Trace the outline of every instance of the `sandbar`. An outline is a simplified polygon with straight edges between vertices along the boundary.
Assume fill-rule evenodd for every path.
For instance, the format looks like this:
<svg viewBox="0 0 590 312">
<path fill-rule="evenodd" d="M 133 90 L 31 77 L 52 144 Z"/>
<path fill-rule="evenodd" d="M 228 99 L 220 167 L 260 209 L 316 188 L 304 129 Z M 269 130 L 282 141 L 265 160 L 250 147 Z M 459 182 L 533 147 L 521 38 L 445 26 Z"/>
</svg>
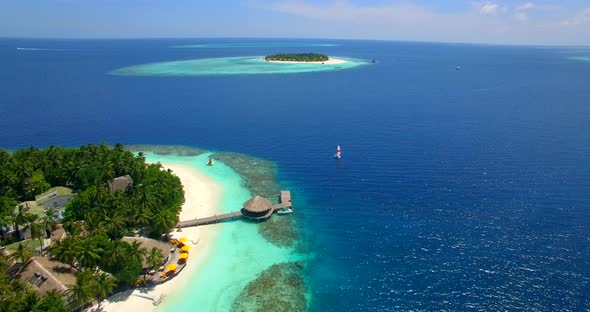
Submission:
<svg viewBox="0 0 590 312">
<path fill-rule="evenodd" d="M 188 286 L 199 273 L 198 271 L 211 252 L 211 247 L 216 239 L 218 233 L 213 226 L 183 228 L 181 233 L 174 233 L 174 236 L 186 237 L 192 245 L 186 268 L 168 281 L 146 290 L 140 288 L 113 295 L 102 302 L 101 308 L 97 310 L 95 305 L 90 311 L 126 312 L 135 311 L 147 312 L 156 310 L 158 306 L 154 306 L 151 300 L 138 296 L 138 294 L 153 297 L 160 295 L 168 296 L 177 290 Z M 162 163 L 163 167 L 169 169 L 180 178 L 185 194 L 185 201 L 178 219 L 185 220 L 200 217 L 205 217 L 220 213 L 221 201 L 223 188 L 221 184 L 213 180 L 206 175 L 189 165 L 185 164 Z M 193 241 L 199 243 L 194 245 Z"/>
</svg>

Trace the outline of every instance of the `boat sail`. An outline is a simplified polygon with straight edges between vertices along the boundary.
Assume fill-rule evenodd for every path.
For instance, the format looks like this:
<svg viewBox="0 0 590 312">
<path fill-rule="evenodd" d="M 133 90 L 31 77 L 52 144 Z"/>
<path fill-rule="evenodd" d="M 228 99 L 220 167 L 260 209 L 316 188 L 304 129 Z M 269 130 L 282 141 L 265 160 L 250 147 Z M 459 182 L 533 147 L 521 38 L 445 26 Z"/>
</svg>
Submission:
<svg viewBox="0 0 590 312">
<path fill-rule="evenodd" d="M 339 145 L 338 144 L 336 154 L 333 156 L 337 159 L 341 159 L 341 149 Z"/>
</svg>

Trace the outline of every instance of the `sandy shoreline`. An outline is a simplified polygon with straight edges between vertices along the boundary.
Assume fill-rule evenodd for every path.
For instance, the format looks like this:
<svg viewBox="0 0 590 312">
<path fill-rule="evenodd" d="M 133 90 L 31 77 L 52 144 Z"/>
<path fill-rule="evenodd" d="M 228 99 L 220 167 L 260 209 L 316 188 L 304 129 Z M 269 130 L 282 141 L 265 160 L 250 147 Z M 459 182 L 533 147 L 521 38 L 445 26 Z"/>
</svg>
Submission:
<svg viewBox="0 0 590 312">
<path fill-rule="evenodd" d="M 330 58 L 329 57 L 328 61 L 320 62 L 313 62 L 293 61 L 266 61 L 265 59 L 266 62 L 277 63 L 285 63 L 304 64 L 339 64 L 346 63 L 347 61 L 342 59 Z"/>
<path fill-rule="evenodd" d="M 182 289 L 194 278 L 202 266 L 202 262 L 206 260 L 211 251 L 211 246 L 217 235 L 214 225 L 182 229 L 182 233 L 176 233 L 175 236 L 186 237 L 191 241 L 199 243 L 192 246 L 186 268 L 176 277 L 145 292 L 138 289 L 112 296 L 103 302 L 100 311 L 119 312 L 140 311 L 144 312 L 153 311 L 158 308 L 153 305 L 151 300 L 139 297 L 138 293 L 152 297 L 159 295 L 171 296 L 175 289 Z M 222 191 L 223 189 L 221 185 L 204 174 L 188 165 L 182 164 L 162 163 L 164 167 L 173 171 L 181 180 L 185 193 L 185 200 L 179 219 L 184 220 L 214 215 L 220 213 Z M 90 311 L 96 311 L 95 306 Z"/>
</svg>

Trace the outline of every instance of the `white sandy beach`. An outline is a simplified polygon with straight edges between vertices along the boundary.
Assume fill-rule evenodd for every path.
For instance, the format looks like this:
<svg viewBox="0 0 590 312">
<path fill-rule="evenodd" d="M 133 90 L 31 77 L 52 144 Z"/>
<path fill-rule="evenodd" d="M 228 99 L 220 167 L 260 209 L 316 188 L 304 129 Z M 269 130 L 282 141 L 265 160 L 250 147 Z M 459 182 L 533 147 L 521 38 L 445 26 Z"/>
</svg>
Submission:
<svg viewBox="0 0 590 312">
<path fill-rule="evenodd" d="M 162 284 L 155 286 L 151 291 L 143 292 L 140 288 L 112 296 L 103 302 L 100 310 L 96 310 L 96 305 L 91 311 L 125 312 L 138 311 L 145 312 L 157 310 L 150 300 L 134 295 L 140 293 L 152 297 L 159 295 L 167 296 L 173 293 L 175 289 L 182 289 L 197 275 L 202 263 L 208 256 L 216 236 L 215 225 L 184 228 L 181 233 L 174 233 L 175 237 L 187 237 L 190 245 L 192 241 L 199 243 L 191 247 L 186 267 L 172 279 Z M 184 220 L 214 215 L 220 213 L 222 186 L 197 170 L 188 165 L 163 163 L 164 167 L 172 170 L 181 180 L 185 193 L 185 201 L 180 214 L 180 220 Z"/>
<path fill-rule="evenodd" d="M 328 61 L 320 62 L 313 62 L 293 61 L 268 61 L 266 62 L 277 63 L 287 63 L 306 64 L 339 64 L 346 63 L 347 61 L 342 59 L 330 58 L 329 57 Z"/>
</svg>

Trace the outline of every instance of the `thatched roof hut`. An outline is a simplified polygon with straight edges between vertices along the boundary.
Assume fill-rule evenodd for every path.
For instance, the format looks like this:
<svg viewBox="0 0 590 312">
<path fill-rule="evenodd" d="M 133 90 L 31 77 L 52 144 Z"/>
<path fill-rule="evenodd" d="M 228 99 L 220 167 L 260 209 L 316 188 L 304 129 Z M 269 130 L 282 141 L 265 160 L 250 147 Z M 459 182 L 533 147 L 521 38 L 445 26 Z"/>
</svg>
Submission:
<svg viewBox="0 0 590 312">
<path fill-rule="evenodd" d="M 142 237 L 133 237 L 127 236 L 120 239 L 130 244 L 136 241 L 142 246 L 140 247 L 146 248 L 148 252 L 153 248 L 157 248 L 161 250 L 165 257 L 166 260 L 170 254 L 170 250 L 171 246 L 163 242 L 156 240 L 148 238 Z M 148 268 L 148 265 L 145 259 L 144 259 L 142 264 L 143 268 Z"/>
<path fill-rule="evenodd" d="M 133 183 L 133 179 L 128 175 L 124 175 L 126 176 L 121 176 L 108 181 L 108 185 L 111 190 L 113 191 L 115 190 L 123 192 L 127 192 L 132 189 Z"/>
<path fill-rule="evenodd" d="M 272 203 L 268 200 L 260 196 L 256 196 L 245 202 L 243 206 L 242 212 L 245 217 L 253 219 L 266 219 L 272 215 Z"/>
<path fill-rule="evenodd" d="M 36 291 L 40 294 L 43 295 L 52 290 L 62 293 L 61 292 L 67 290 L 67 285 L 76 284 L 75 268 L 70 270 L 70 266 L 47 257 L 35 256 L 30 259 L 21 271 L 18 278 L 31 284 Z"/>
</svg>

